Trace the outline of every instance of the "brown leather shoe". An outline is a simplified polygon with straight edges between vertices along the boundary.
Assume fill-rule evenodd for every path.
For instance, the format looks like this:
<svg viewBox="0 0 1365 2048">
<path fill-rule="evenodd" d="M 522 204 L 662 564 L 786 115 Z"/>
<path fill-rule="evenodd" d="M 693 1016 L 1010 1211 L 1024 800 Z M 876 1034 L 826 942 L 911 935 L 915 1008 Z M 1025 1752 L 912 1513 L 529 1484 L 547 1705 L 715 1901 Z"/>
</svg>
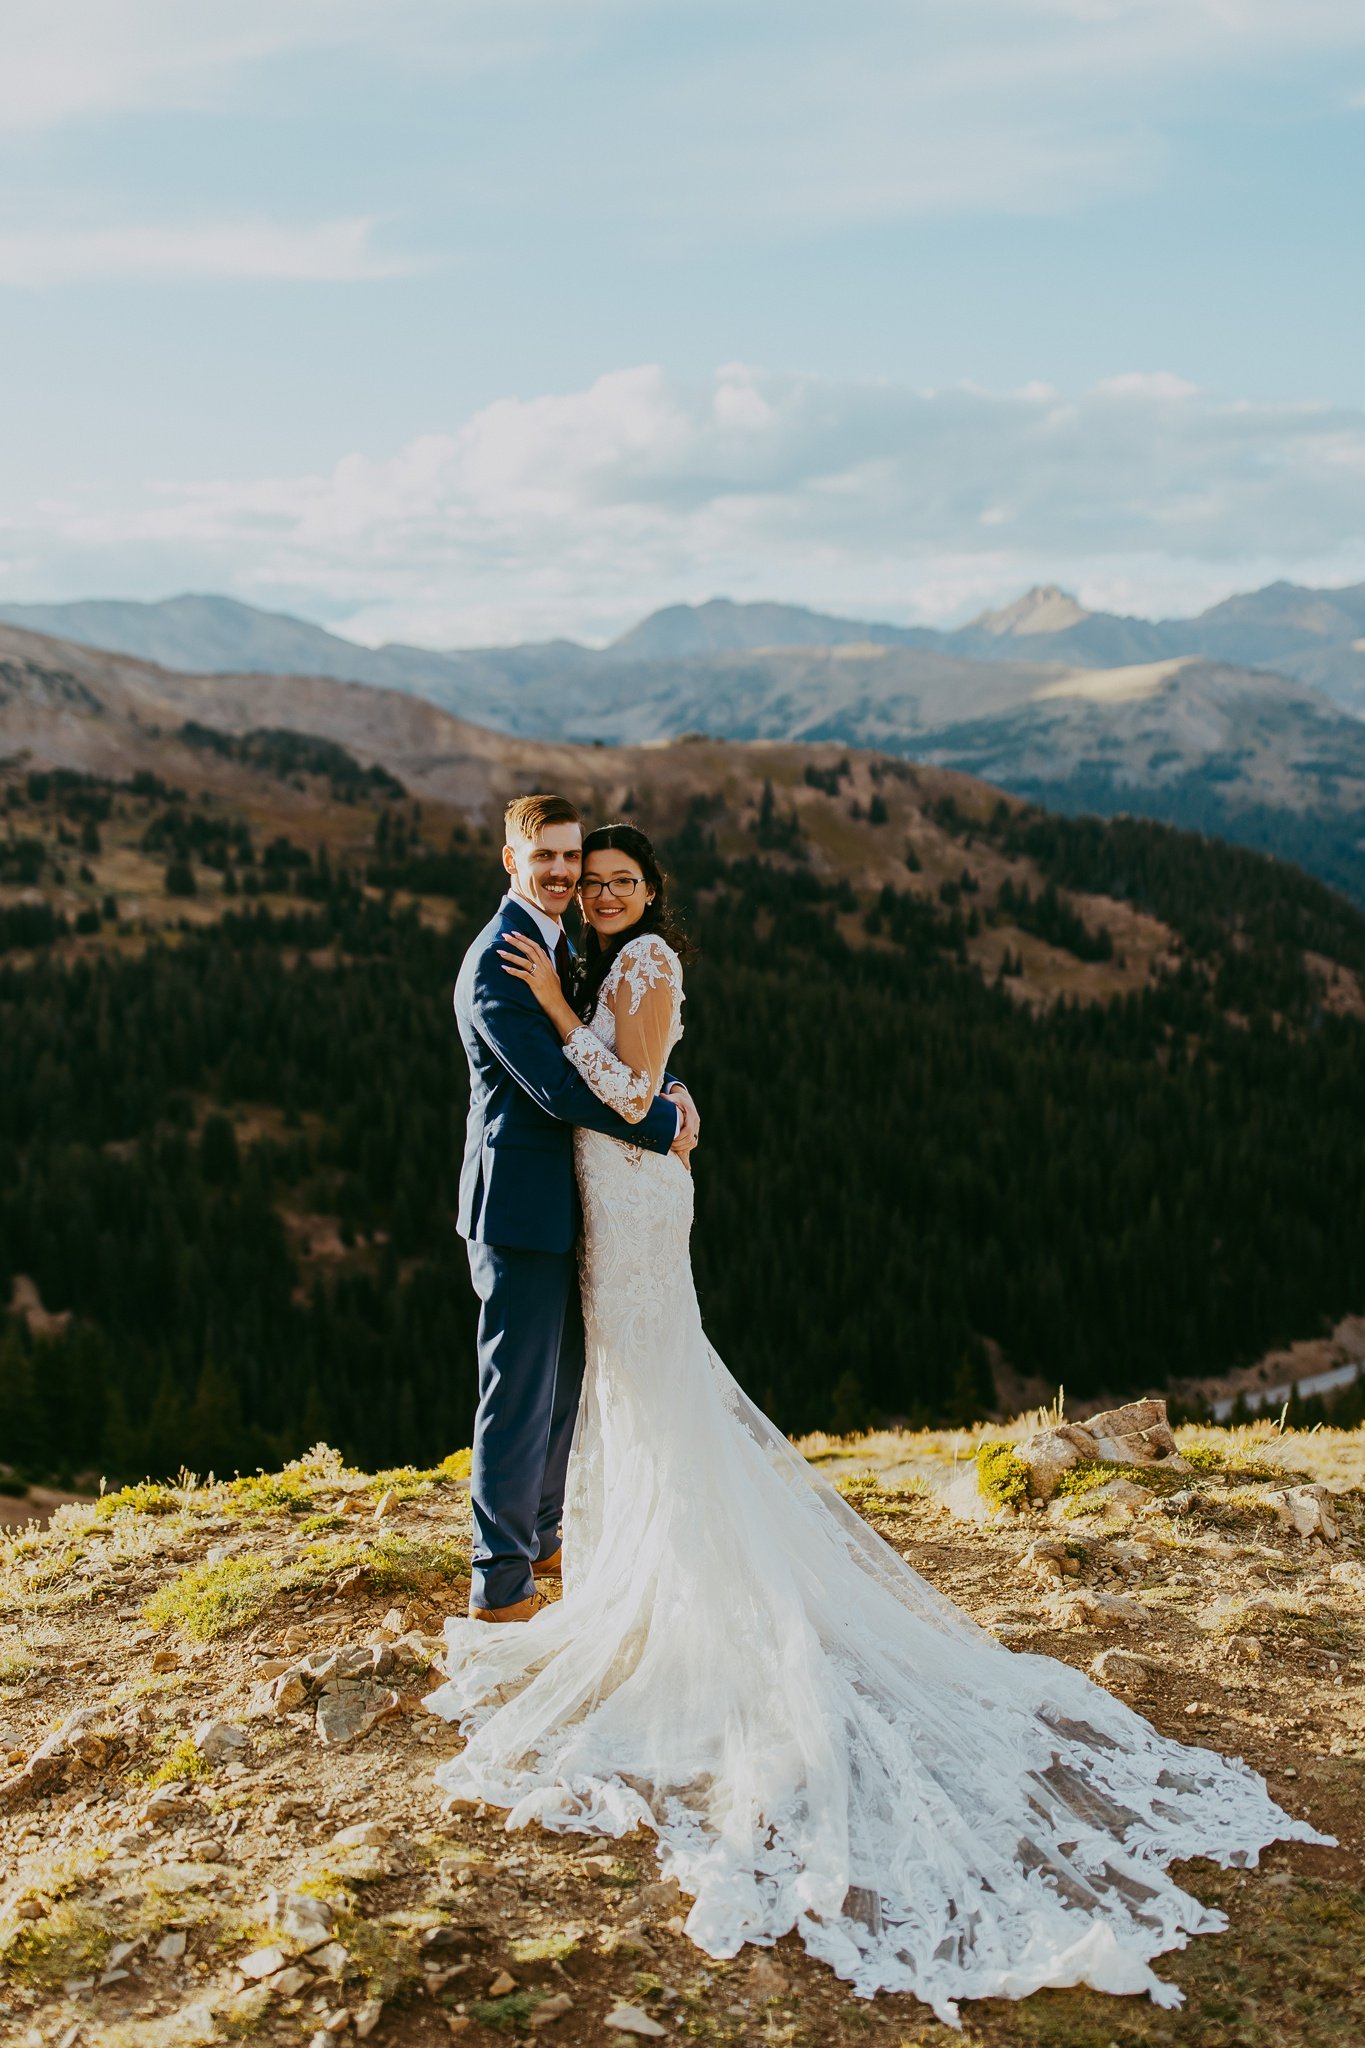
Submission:
<svg viewBox="0 0 1365 2048">
<path fill-rule="evenodd" d="M 532 1595 L 519 1602 L 498 1608 L 487 1608 L 476 1606 L 471 1599 L 468 1611 L 469 1618 L 484 1622 L 499 1623 L 524 1622 L 530 1619 L 540 1603 L 536 1595 Z"/>
<path fill-rule="evenodd" d="M 532 1562 L 532 1570 L 534 1578 L 557 1577 L 562 1576 L 562 1544 L 554 1552 L 543 1558 L 538 1558 Z"/>
</svg>

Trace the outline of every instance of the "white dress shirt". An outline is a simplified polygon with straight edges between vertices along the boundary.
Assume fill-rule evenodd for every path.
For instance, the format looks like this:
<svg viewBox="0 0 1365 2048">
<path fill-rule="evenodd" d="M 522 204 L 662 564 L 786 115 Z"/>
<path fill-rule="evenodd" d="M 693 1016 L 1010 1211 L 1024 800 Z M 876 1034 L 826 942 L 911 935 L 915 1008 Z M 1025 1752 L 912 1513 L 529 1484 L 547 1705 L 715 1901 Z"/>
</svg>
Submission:
<svg viewBox="0 0 1365 2048">
<path fill-rule="evenodd" d="M 553 917 L 529 899 L 510 889 L 506 900 L 514 903 L 530 917 L 537 927 L 552 958 L 554 957 L 559 940 L 566 935 L 561 921 Z"/>
</svg>

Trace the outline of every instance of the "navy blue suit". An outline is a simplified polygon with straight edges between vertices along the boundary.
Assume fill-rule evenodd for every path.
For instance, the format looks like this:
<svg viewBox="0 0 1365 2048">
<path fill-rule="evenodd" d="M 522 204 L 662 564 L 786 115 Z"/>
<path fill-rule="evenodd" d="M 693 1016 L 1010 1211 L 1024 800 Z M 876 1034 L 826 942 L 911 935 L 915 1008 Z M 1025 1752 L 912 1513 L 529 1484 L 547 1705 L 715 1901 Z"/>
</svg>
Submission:
<svg viewBox="0 0 1365 2048">
<path fill-rule="evenodd" d="M 575 1248 L 579 1220 L 571 1132 L 579 1124 L 662 1155 L 677 1137 L 678 1110 L 659 1100 L 632 1126 L 600 1102 L 564 1057 L 558 1035 L 525 983 L 508 973 L 498 954 L 505 933 L 516 932 L 544 944 L 534 920 L 510 895 L 466 953 L 454 991 L 455 1014 L 470 1070 L 470 1102 L 456 1226 L 467 1243 L 473 1285 L 481 1303 L 478 1339 L 479 1397 L 474 1434 L 470 1496 L 475 1530 L 472 1601 L 480 1607 L 505 1607 L 526 1598 L 533 1588 L 531 1561 L 557 1546 L 567 1464 L 581 1384 L 583 1343 Z"/>
</svg>

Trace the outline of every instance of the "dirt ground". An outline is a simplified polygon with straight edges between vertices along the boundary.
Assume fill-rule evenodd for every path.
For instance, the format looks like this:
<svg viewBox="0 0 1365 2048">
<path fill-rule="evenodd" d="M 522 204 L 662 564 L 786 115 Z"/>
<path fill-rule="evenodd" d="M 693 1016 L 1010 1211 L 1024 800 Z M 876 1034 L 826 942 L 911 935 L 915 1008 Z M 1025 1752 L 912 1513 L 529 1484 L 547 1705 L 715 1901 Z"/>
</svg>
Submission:
<svg viewBox="0 0 1365 2048">
<path fill-rule="evenodd" d="M 686 1901 L 659 1880 L 650 1837 L 610 1841 L 506 1830 L 496 1810 L 444 1807 L 432 1771 L 461 1738 L 424 1710 L 445 1614 L 464 1608 L 469 1503 L 458 1457 L 428 1473 L 355 1474 L 317 1453 L 281 1475 L 223 1485 L 144 1489 L 57 1509 L 50 1526 L 0 1538 L 0 2040 L 30 2048 L 173 2048 L 236 2038 L 312 2044 L 372 2038 L 378 2048 L 543 2039 L 572 2048 L 647 2037 L 810 2048 L 822 2043 L 946 2044 L 954 2035 L 908 1996 L 859 2001 L 790 1935 L 773 1949 L 713 1962 L 683 1934 Z M 1180 2012 L 1077 1990 L 968 2005 L 960 2038 L 968 2043 L 1130 2048 L 1357 2042 L 1365 1949 L 1365 1440 L 1360 1433 L 1277 1434 L 1261 1426 L 1181 1433 L 1219 1462 L 1179 1495 L 1085 1513 L 1085 1498 L 981 1525 L 950 1515 L 936 1493 L 973 1445 L 965 1435 L 811 1441 L 806 1451 L 912 1565 L 1011 1645 L 1091 1668 L 1165 1733 L 1245 1757 L 1286 1808 L 1338 1836 L 1339 1847 L 1274 1846 L 1253 1873 L 1186 1865 L 1187 1885 L 1228 1912 L 1230 1927 L 1157 1965 L 1188 1997 Z M 1330 1488 L 1332 1536 L 1303 1537 L 1273 1506 L 1298 1475 Z M 1060 1576 L 1030 1549 L 1062 1538 L 1070 1562 Z"/>
</svg>

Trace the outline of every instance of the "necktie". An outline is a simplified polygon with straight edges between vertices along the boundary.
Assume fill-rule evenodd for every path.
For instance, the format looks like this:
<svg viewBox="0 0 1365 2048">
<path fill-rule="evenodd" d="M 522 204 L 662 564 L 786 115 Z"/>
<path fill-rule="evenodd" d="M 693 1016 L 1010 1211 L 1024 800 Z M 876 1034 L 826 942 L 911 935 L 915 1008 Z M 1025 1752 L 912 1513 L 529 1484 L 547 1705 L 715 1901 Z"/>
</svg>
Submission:
<svg viewBox="0 0 1365 2048">
<path fill-rule="evenodd" d="M 567 936 L 561 931 L 556 944 L 554 958 L 557 972 L 561 987 L 566 999 L 572 1001 L 572 956 Z"/>
</svg>

